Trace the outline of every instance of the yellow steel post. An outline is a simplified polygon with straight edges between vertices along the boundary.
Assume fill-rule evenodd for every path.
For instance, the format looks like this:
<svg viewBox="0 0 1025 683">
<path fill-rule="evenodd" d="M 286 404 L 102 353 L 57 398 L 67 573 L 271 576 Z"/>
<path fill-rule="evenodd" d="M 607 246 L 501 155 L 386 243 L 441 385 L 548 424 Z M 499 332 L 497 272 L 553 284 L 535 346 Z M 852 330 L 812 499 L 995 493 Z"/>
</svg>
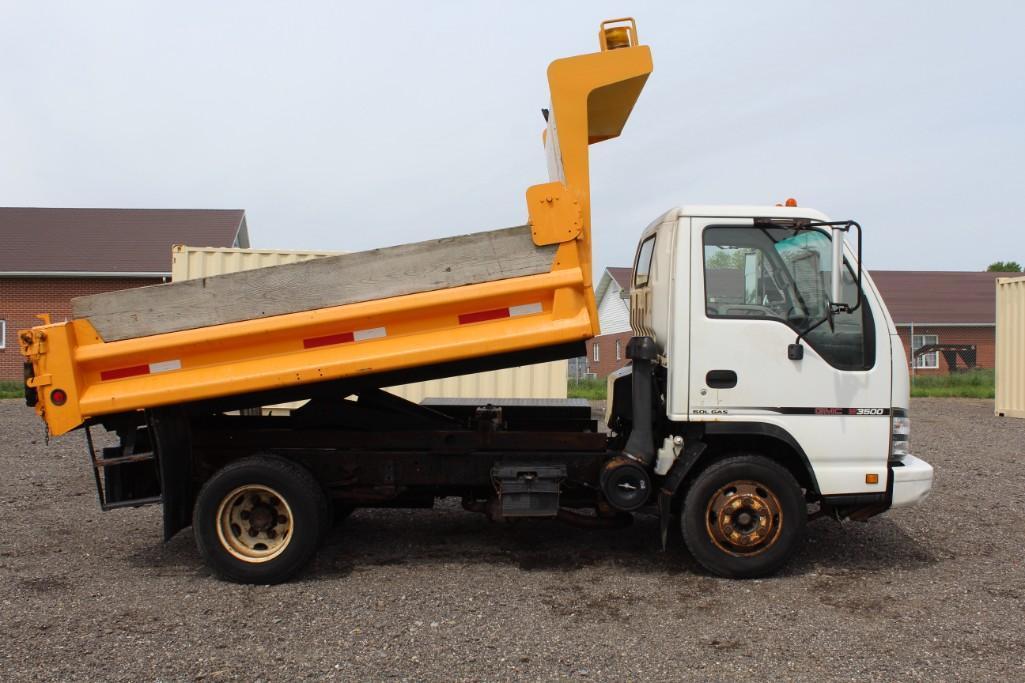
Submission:
<svg viewBox="0 0 1025 683">
<path fill-rule="evenodd" d="M 653 67 L 649 48 L 638 44 L 636 25 L 632 18 L 604 21 L 599 32 L 601 52 L 555 60 L 548 70 L 552 106 L 545 138 L 553 176 L 550 183 L 529 188 L 527 192 L 528 206 L 532 225 L 563 224 L 562 234 L 572 234 L 576 244 L 567 243 L 558 255 L 556 267 L 580 267 L 584 275 L 584 287 L 592 287 L 589 145 L 619 136 Z M 588 306 L 592 319 L 593 335 L 600 332 L 593 297 L 589 297 Z M 579 230 L 572 224 L 579 221 Z"/>
</svg>

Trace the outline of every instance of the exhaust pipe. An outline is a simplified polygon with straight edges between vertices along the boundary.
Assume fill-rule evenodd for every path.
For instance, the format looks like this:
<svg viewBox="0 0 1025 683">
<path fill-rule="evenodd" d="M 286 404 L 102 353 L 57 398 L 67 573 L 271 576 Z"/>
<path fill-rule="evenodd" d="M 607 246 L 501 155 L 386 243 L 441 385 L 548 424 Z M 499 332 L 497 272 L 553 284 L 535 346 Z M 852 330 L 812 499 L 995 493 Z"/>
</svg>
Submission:
<svg viewBox="0 0 1025 683">
<path fill-rule="evenodd" d="M 654 377 L 653 362 L 657 357 L 657 348 L 652 337 L 633 337 L 627 345 L 627 357 L 632 359 L 632 424 L 629 437 L 621 455 L 611 458 L 603 467 L 600 478 L 600 486 L 605 498 L 612 507 L 627 512 L 635 510 L 645 505 L 651 496 L 651 484 L 649 471 L 655 460 L 656 454 L 653 429 L 653 411 Z"/>
</svg>

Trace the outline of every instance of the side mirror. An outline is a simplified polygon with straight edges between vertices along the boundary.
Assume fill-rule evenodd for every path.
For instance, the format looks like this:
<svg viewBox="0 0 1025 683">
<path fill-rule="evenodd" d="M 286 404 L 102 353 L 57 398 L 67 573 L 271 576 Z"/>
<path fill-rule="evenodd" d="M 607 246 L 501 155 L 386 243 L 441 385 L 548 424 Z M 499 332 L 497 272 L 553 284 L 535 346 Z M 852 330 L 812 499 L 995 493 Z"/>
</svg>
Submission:
<svg viewBox="0 0 1025 683">
<path fill-rule="evenodd" d="M 842 276 L 844 260 L 843 250 L 845 234 L 846 231 L 838 226 L 833 226 L 831 230 L 832 244 L 832 263 L 831 276 L 830 303 L 835 305 L 841 303 L 842 293 Z"/>
<path fill-rule="evenodd" d="M 850 313 L 856 310 L 861 304 L 862 267 L 861 248 L 861 229 L 859 224 L 853 221 L 829 223 L 832 240 L 832 262 L 830 296 L 830 303 L 831 313 L 846 312 Z M 845 236 L 853 228 L 857 228 L 857 246 L 855 255 L 856 271 L 856 292 L 854 301 L 843 301 L 843 294 L 844 250 Z"/>
</svg>

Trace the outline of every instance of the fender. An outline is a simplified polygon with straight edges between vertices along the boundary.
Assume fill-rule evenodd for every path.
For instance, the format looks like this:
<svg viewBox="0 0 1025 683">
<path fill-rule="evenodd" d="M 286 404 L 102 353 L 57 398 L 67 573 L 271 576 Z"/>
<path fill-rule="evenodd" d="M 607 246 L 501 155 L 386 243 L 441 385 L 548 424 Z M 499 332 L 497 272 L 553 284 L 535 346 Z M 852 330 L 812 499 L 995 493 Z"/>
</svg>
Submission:
<svg viewBox="0 0 1025 683">
<path fill-rule="evenodd" d="M 708 435 L 745 435 L 770 437 L 783 443 L 789 447 L 796 453 L 809 477 L 812 491 L 816 494 L 821 494 L 815 472 L 806 453 L 794 437 L 786 430 L 776 425 L 762 422 L 710 422 L 705 424 L 704 433 Z"/>
</svg>

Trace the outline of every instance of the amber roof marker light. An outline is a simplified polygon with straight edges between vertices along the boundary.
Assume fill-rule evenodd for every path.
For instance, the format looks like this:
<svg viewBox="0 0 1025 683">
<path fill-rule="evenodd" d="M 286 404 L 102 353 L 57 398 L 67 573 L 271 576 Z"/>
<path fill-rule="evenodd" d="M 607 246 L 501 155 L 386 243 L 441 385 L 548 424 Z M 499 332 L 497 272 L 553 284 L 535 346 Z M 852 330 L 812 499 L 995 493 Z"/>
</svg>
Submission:
<svg viewBox="0 0 1025 683">
<path fill-rule="evenodd" d="M 603 21 L 600 26 L 599 39 L 601 50 L 605 51 L 636 46 L 638 43 L 636 23 L 632 17 L 621 18 Z"/>
</svg>

